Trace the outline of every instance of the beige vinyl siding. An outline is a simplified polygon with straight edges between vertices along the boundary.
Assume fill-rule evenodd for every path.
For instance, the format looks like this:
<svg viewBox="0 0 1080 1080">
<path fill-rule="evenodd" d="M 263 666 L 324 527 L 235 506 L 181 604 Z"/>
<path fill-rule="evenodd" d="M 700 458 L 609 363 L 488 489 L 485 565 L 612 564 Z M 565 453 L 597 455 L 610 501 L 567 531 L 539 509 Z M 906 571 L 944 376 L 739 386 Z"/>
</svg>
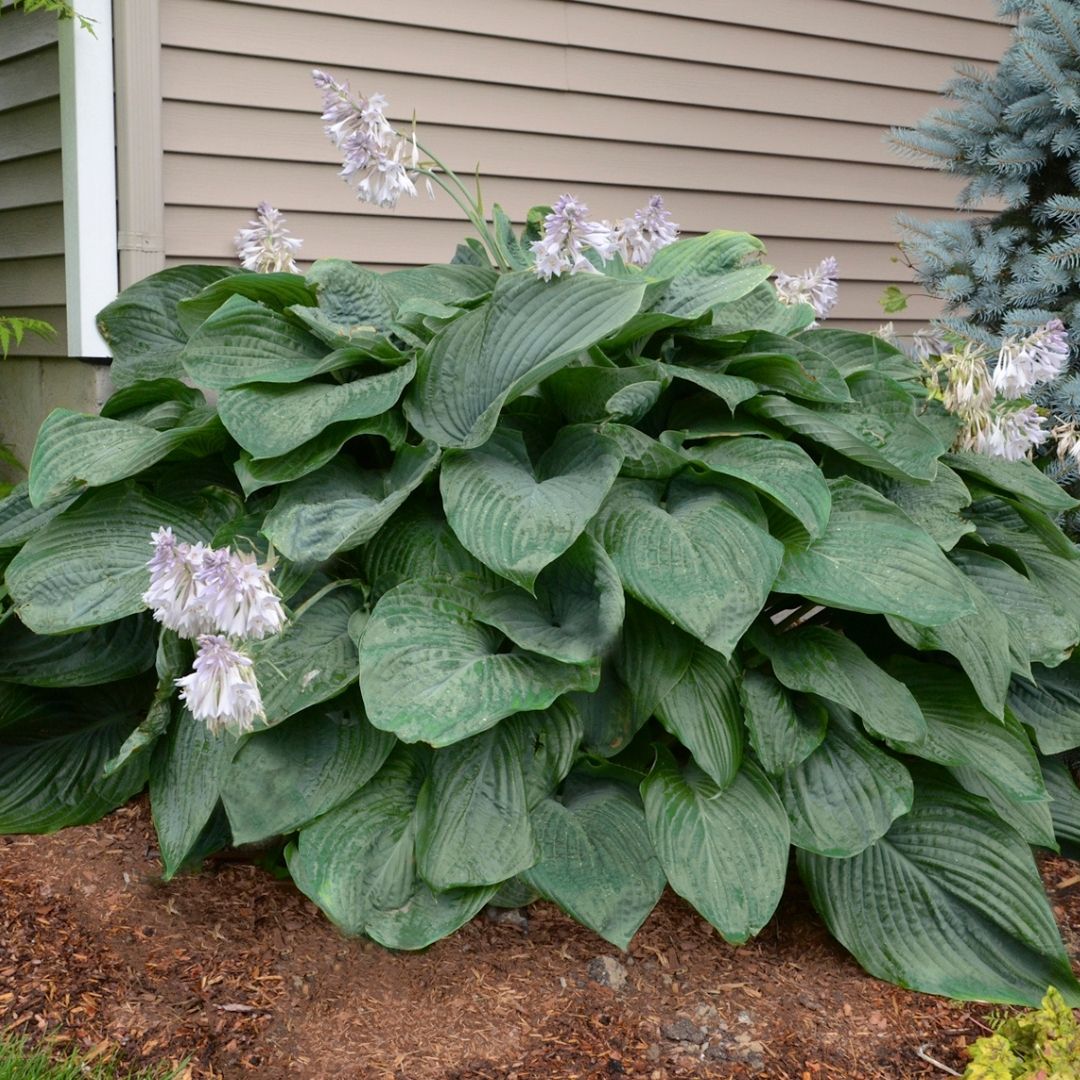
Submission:
<svg viewBox="0 0 1080 1080">
<path fill-rule="evenodd" d="M 0 314 L 20 314 L 49 321 L 61 331 L 56 340 L 44 344 L 33 338 L 32 351 L 39 355 L 63 355 L 66 349 L 63 331 L 65 295 L 57 21 L 55 14 L 8 12 L 0 20 Z"/>
<path fill-rule="evenodd" d="M 993 0 L 951 0 L 947 15 L 934 0 L 515 0 L 414 0 L 393 9 L 372 0 L 312 0 L 299 11 L 292 0 L 170 0 L 162 6 L 162 77 L 166 259 L 170 262 L 231 260 L 233 236 L 262 198 L 281 208 L 304 243 L 304 259 L 336 255 L 379 267 L 445 260 L 469 228 L 448 198 L 403 200 L 394 214 L 361 205 L 336 176 L 337 154 L 322 133 L 310 69 L 322 66 L 362 91 L 388 94 L 391 116 L 404 126 L 416 110 L 421 138 L 464 176 L 479 162 L 487 202 L 498 201 L 519 221 L 529 207 L 571 190 L 600 217 L 622 216 L 659 190 L 686 233 L 734 227 L 763 237 L 772 263 L 793 273 L 831 253 L 839 258 L 843 282 L 837 318 L 842 326 L 881 322 L 878 299 L 885 285 L 904 281 L 905 269 L 894 261 L 896 210 L 931 216 L 951 212 L 956 183 L 896 158 L 882 141 L 888 125 L 912 123 L 940 101 L 936 92 L 951 75 L 955 61 L 992 64 L 1008 44 L 1008 28 L 995 23 Z M 909 329 L 935 312 L 930 300 L 916 297 L 905 316 Z"/>
</svg>

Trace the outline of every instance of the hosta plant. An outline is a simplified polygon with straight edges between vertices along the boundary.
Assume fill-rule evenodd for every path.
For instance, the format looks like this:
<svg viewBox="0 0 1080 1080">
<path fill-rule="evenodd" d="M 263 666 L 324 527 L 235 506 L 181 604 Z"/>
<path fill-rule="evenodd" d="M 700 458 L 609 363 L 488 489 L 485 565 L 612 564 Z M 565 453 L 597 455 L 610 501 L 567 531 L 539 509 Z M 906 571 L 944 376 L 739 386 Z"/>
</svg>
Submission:
<svg viewBox="0 0 1080 1080">
<path fill-rule="evenodd" d="M 0 831 L 33 833 L 93 820 L 147 786 L 167 877 L 216 848 L 284 838 L 291 877 L 340 928 L 396 948 L 419 949 L 452 932 L 485 906 L 546 898 L 614 944 L 625 947 L 669 883 L 730 942 L 746 942 L 772 918 L 790 870 L 799 874 L 831 932 L 875 975 L 932 993 L 1034 1003 L 1052 983 L 1074 1004 L 1080 997 L 1033 859 L 1032 846 L 1075 851 L 1080 841 L 1080 793 L 1063 757 L 1080 744 L 1080 557 L 1054 521 L 1073 501 L 1033 465 L 949 452 L 957 421 L 924 391 L 918 366 L 876 336 L 816 327 L 810 305 L 780 303 L 754 237 L 725 231 L 665 244 L 644 268 L 592 251 L 590 273 L 543 275 L 532 266 L 542 212 L 522 237 L 497 219 L 492 234 L 505 270 L 465 245 L 452 263 L 378 274 L 343 261 L 317 261 L 306 275 L 200 266 L 170 268 L 133 286 L 100 315 L 118 389 L 98 417 L 57 410 L 42 425 L 26 484 L 0 504 L 4 605 L 0 635 Z M 187 553 L 194 582 L 211 564 L 247 568 L 273 611 L 241 649 L 248 706 L 242 725 L 195 715 L 189 614 L 160 595 L 171 551 Z M 221 642 L 236 606 L 197 627 Z"/>
</svg>

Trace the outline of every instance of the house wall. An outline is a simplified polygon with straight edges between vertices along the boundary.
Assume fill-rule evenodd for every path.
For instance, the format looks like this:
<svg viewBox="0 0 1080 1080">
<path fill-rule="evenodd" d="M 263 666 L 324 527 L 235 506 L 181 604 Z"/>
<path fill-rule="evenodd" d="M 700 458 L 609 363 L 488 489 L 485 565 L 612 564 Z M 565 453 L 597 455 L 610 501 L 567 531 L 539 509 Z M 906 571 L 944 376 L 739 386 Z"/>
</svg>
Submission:
<svg viewBox="0 0 1080 1080">
<path fill-rule="evenodd" d="M 896 210 L 931 216 L 949 212 L 957 184 L 936 172 L 919 169 L 894 156 L 881 138 L 888 125 L 912 123 L 933 107 L 957 60 L 992 65 L 1008 44 L 1009 30 L 995 21 L 993 0 L 647 0 L 413 0 L 398 8 L 368 0 L 283 0 L 163 0 L 161 11 L 166 261 L 232 261 L 232 237 L 262 198 L 283 209 L 308 258 L 335 255 L 379 267 L 446 259 L 469 228 L 448 198 L 404 200 L 393 213 L 361 205 L 336 175 L 337 153 L 322 133 L 310 69 L 321 66 L 366 94 L 381 89 L 390 99 L 390 113 L 403 127 L 417 113 L 420 138 L 464 176 L 479 163 L 487 202 L 500 201 L 514 218 L 568 190 L 585 200 L 596 217 L 621 217 L 658 190 L 686 232 L 722 227 L 750 230 L 766 240 L 771 261 L 791 273 L 834 253 L 843 277 L 837 325 L 877 325 L 882 319 L 878 299 L 885 285 L 905 281 L 906 269 L 894 261 Z M 909 330 L 934 313 L 932 301 L 916 297 L 909 308 Z"/>
<path fill-rule="evenodd" d="M 66 354 L 65 322 L 64 231 L 62 201 L 61 138 L 57 17 L 47 12 L 26 13 L 9 11 L 0 16 L 0 314 L 19 314 L 46 320 L 59 330 L 57 338 L 45 344 L 33 338 L 33 351 L 38 355 L 61 356 Z"/>
</svg>

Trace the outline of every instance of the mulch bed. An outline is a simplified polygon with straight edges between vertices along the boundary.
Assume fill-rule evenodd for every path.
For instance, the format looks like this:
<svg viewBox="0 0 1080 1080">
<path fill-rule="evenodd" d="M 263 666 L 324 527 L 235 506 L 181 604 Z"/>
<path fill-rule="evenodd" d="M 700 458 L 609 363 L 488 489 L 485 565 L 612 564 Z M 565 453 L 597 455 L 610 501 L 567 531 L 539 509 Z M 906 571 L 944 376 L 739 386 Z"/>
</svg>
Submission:
<svg viewBox="0 0 1080 1080">
<path fill-rule="evenodd" d="M 679 898 L 667 894 L 624 955 L 545 903 L 499 919 L 483 916 L 422 954 L 393 954 L 367 941 L 344 939 L 293 886 L 254 866 L 227 860 L 164 885 L 147 806 L 141 800 L 96 824 L 47 837 L 0 837 L 0 1030 L 37 1037 L 49 1034 L 97 1054 L 118 1053 L 133 1065 L 191 1060 L 186 1077 L 324 1080 L 545 1080 L 626 1076 L 651 1078 L 767 1077 L 771 1080 L 938 1077 L 949 1075 L 926 1058 L 962 1072 L 966 1045 L 983 1033 L 987 1010 L 900 990 L 867 977 L 831 940 L 794 882 L 778 915 L 754 942 L 739 948 L 728 945 Z M 1072 955 L 1080 958 L 1080 873 L 1075 863 L 1048 857 L 1041 868 Z"/>
</svg>

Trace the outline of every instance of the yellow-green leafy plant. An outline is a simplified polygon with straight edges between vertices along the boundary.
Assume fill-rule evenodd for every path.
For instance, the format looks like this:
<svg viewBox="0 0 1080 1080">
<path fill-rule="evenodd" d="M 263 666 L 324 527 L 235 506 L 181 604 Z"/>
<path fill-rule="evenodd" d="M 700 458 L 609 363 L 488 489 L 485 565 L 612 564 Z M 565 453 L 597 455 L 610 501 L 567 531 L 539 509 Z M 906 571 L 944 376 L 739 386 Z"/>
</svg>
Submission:
<svg viewBox="0 0 1080 1080">
<path fill-rule="evenodd" d="M 976 1041 L 970 1049 L 971 1062 L 963 1075 L 963 1080 L 1080 1080 L 1080 1024 L 1058 990 L 1051 986 L 1044 997 L 1040 1008 L 1005 1019 L 994 1025 L 994 1033 Z"/>
</svg>

